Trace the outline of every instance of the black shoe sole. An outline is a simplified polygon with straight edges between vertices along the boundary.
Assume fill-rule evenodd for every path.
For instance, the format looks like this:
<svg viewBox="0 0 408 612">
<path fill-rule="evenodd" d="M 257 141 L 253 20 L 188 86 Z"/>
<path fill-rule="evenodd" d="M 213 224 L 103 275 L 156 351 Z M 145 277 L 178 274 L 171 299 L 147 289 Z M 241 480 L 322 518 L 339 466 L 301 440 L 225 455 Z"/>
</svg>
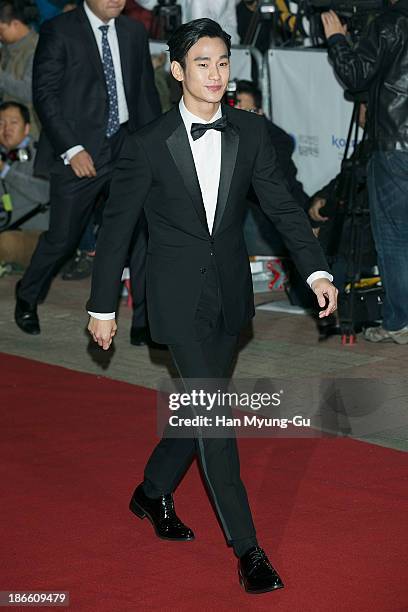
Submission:
<svg viewBox="0 0 408 612">
<path fill-rule="evenodd" d="M 152 518 L 138 503 L 131 499 L 129 506 L 130 511 L 142 520 L 147 517 L 151 523 L 154 529 L 156 536 L 161 539 L 181 542 L 188 541 L 193 541 L 196 537 L 180 538 L 173 538 L 164 536 L 159 533 Z"/>
<path fill-rule="evenodd" d="M 271 587 L 257 590 L 250 590 L 246 588 L 244 580 L 240 572 L 238 571 L 239 582 L 246 593 L 255 595 L 258 594 L 262 594 L 268 592 L 274 591 L 285 587 L 283 584 L 278 586 Z"/>
</svg>

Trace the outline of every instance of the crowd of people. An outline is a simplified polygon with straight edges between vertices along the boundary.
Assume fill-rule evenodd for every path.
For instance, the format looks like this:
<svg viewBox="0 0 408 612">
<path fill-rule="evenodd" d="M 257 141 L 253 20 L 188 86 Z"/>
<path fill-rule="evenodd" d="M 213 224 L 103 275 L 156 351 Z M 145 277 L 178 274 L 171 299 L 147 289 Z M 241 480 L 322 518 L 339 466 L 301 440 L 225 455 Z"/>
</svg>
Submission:
<svg viewBox="0 0 408 612">
<path fill-rule="evenodd" d="M 0 113 L 6 117 L 0 123 L 11 130 L 8 114 L 15 115 L 15 137 L 11 140 L 0 133 L 0 143 L 5 157 L 11 146 L 15 149 L 29 146 L 30 156 L 26 163 L 17 158 L 4 166 L 2 187 L 11 197 L 13 210 L 10 223 L 14 223 L 40 203 L 46 203 L 51 198 L 55 210 L 56 192 L 61 200 L 61 171 L 68 166 L 75 174 L 74 181 L 83 176 L 92 177 L 95 169 L 85 151 L 75 156 L 77 144 L 65 151 L 63 164 L 51 156 L 49 150 L 64 133 L 64 112 L 57 106 L 51 108 L 50 102 L 56 103 L 49 85 L 55 77 L 55 71 L 51 74 L 49 57 L 53 57 L 55 65 L 59 64 L 58 49 L 52 42 L 48 42 L 49 54 L 42 59 L 37 28 L 42 24 L 42 40 L 46 39 L 47 23 L 58 15 L 76 9 L 78 3 L 61 0 L 47 0 L 24 2 L 17 0 L 1 0 L 0 5 L 0 37 L 2 45 L 1 55 L 0 94 L 3 102 L 12 101 L 13 105 Z M 91 194 L 92 207 L 84 227 L 77 221 L 82 231 L 78 237 L 64 236 L 66 243 L 57 261 L 52 262 L 49 250 L 54 228 L 49 226 L 49 212 L 34 215 L 21 224 L 22 229 L 49 230 L 41 237 L 40 245 L 47 241 L 48 272 L 44 270 L 44 256 L 39 258 L 38 249 L 17 293 L 32 307 L 46 294 L 51 277 L 60 269 L 64 280 L 79 280 L 91 274 L 98 230 L 106 192 L 98 185 L 96 192 Z M 129 257 L 134 282 L 130 285 L 141 289 L 133 289 L 134 315 L 131 331 L 131 342 L 136 345 L 151 341 L 146 325 L 144 299 L 143 246 L 146 242 L 146 234 L 142 228 Z M 235 2 L 192 3 L 187 0 L 182 5 L 183 20 L 189 20 L 207 14 L 220 21 L 231 34 L 233 43 L 239 43 L 238 26 L 240 22 L 241 39 L 245 36 L 247 24 L 236 20 L 243 8 Z M 142 124 L 154 115 L 169 110 L 180 99 L 180 90 L 164 68 L 167 58 L 164 53 L 151 56 L 155 84 L 160 100 L 159 104 L 155 92 L 151 96 L 149 110 L 145 118 L 139 114 L 138 121 Z M 274 139 L 289 177 L 302 199 L 306 196 L 295 179 L 296 170 L 291 159 L 293 147 L 290 137 L 269 121 L 268 129 Z M 149 14 L 156 3 L 145 0 L 137 2 L 122 3 L 124 13 L 139 21 L 138 7 Z M 24 318 L 25 309 L 17 308 L 17 320 L 26 333 L 39 333 L 39 325 L 33 324 L 30 316 Z M 254 85 L 241 82 L 239 93 L 245 97 L 245 86 L 257 97 L 257 112 L 261 112 L 260 94 Z M 24 291 L 24 285 L 40 259 L 41 279 L 48 278 L 44 286 L 38 279 L 39 269 L 30 281 L 31 291 Z M 33 61 L 36 53 L 36 60 L 34 89 L 37 100 L 33 103 Z M 241 3 L 249 12 L 253 15 L 253 3 Z M 60 229 L 56 229 L 56 237 L 61 248 Z M 54 211 L 53 217 L 58 219 L 58 227 L 64 223 Z M 68 217 L 67 206 L 63 210 L 64 219 Z M 45 96 L 39 91 L 48 87 Z M 239 107 L 250 110 L 243 102 Z M 40 139 L 41 124 L 45 127 Z"/>
</svg>

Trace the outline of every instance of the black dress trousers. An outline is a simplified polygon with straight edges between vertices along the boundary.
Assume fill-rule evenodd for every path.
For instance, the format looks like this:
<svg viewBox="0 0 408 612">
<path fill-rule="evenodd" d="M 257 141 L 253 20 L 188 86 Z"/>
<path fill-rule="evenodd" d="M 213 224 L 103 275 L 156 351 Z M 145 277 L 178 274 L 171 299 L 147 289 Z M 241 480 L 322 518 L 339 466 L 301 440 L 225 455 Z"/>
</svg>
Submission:
<svg viewBox="0 0 408 612">
<path fill-rule="evenodd" d="M 236 438 L 208 438 L 199 435 L 199 429 L 196 438 L 176 438 L 166 437 L 166 431 L 150 457 L 145 468 L 144 490 L 149 497 L 157 497 L 161 494 L 173 492 L 196 454 L 211 498 L 213 502 L 228 542 L 235 546 L 234 541 L 252 539 L 256 545 L 255 531 L 246 491 L 240 476 L 240 465 Z M 189 392 L 189 379 L 225 379 L 230 376 L 237 344 L 237 336 L 228 334 L 225 329 L 221 307 L 216 269 L 212 266 L 206 271 L 206 277 L 196 313 L 196 337 L 186 343 L 168 345 L 186 391 Z"/>
</svg>

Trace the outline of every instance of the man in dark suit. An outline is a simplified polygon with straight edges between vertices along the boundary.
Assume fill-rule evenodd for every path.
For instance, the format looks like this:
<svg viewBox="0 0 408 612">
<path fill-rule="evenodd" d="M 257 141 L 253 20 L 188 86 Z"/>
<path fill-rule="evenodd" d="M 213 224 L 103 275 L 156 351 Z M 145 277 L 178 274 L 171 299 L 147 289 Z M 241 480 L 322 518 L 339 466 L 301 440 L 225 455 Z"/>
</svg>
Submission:
<svg viewBox="0 0 408 612">
<path fill-rule="evenodd" d="M 43 127 L 36 162 L 36 174 L 50 174 L 51 192 L 50 229 L 41 236 L 29 267 L 17 287 L 16 322 L 23 331 L 32 334 L 40 333 L 37 305 L 45 297 L 53 277 L 61 265 L 74 251 L 98 198 L 108 192 L 112 171 L 125 136 L 160 115 L 160 104 L 155 86 L 146 33 L 143 26 L 119 14 L 126 0 L 87 0 L 82 7 L 43 23 L 34 61 L 33 78 L 33 94 L 34 104 Z M 132 271 L 143 291 L 144 258 L 140 257 L 138 270 Z"/>
<path fill-rule="evenodd" d="M 286 189 L 267 130 L 260 116 L 220 105 L 229 79 L 230 37 L 212 20 L 200 19 L 181 26 L 168 41 L 173 76 L 183 84 L 183 96 L 180 105 L 127 139 L 113 177 L 110 197 L 104 215 L 103 227 L 99 237 L 88 311 L 92 314 L 88 328 L 94 339 L 104 349 L 108 349 L 116 331 L 115 300 L 129 240 L 144 207 L 149 230 L 147 265 L 147 295 L 149 320 L 153 340 L 168 345 L 185 387 L 190 390 L 191 379 L 221 379 L 229 376 L 240 329 L 255 315 L 249 263 L 242 230 L 248 187 L 252 181 L 264 211 L 281 231 L 303 277 L 312 287 L 322 308 L 320 316 L 326 316 L 335 309 L 337 293 L 320 247 L 311 230 L 305 214 Z M 130 503 L 131 510 L 141 518 L 148 516 L 160 537 L 176 540 L 192 540 L 195 534 L 176 515 L 172 494 L 196 452 L 226 538 L 238 557 L 240 581 L 248 592 L 263 592 L 282 587 L 283 583 L 258 544 L 245 488 L 241 480 L 236 438 L 205 437 L 198 432 L 196 437 L 179 439 L 165 435 L 153 452 L 145 468 L 144 481 L 136 488 Z"/>
</svg>

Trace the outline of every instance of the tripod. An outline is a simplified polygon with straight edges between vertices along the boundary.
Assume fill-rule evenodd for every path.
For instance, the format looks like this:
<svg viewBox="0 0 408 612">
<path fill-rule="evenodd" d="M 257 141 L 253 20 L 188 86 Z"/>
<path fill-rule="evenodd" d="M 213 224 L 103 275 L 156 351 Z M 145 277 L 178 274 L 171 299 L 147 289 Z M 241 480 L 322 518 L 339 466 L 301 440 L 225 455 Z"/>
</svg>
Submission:
<svg viewBox="0 0 408 612">
<path fill-rule="evenodd" d="M 261 12 L 261 2 L 258 0 L 256 7 L 252 16 L 242 44 L 248 46 L 257 47 L 258 40 L 260 36 L 261 31 L 264 26 L 268 27 L 267 44 L 267 48 L 278 46 L 278 30 L 279 12 L 275 1 L 269 3 L 270 12 Z"/>
<path fill-rule="evenodd" d="M 7 231 L 12 231 L 20 228 L 20 226 L 34 217 L 38 214 L 46 212 L 50 206 L 50 202 L 37 204 L 33 209 L 11 223 L 13 209 L 12 200 L 5 182 L 4 179 L 0 179 L 0 183 L 2 188 L 3 193 L 0 199 L 0 233 Z"/>
<path fill-rule="evenodd" d="M 11 216 L 11 212 L 5 212 L 4 215 L 4 220 L 0 213 L 0 233 L 7 231 L 13 231 L 19 229 L 22 224 L 23 224 L 38 214 L 45 213 L 48 209 L 51 203 L 43 203 L 36 206 L 30 211 L 12 223 L 10 225 Z"/>
<path fill-rule="evenodd" d="M 366 186 L 367 142 L 367 131 L 365 126 L 362 141 L 357 145 L 360 112 L 362 104 L 362 100 L 356 100 L 354 104 L 342 165 L 342 183 L 339 187 L 338 197 L 340 204 L 336 212 L 331 244 L 329 246 L 330 251 L 337 254 L 343 250 L 345 264 L 344 287 L 339 303 L 339 311 L 342 345 L 353 345 L 356 341 L 356 329 L 364 317 L 376 317 L 380 314 L 375 312 L 375 304 L 380 304 L 382 290 L 377 287 L 379 278 L 373 278 L 368 281 L 362 282 L 364 268 L 370 263 L 372 269 L 376 261 L 376 257 L 371 234 L 368 194 Z M 353 154 L 349 157 L 352 142 L 354 146 Z"/>
</svg>

